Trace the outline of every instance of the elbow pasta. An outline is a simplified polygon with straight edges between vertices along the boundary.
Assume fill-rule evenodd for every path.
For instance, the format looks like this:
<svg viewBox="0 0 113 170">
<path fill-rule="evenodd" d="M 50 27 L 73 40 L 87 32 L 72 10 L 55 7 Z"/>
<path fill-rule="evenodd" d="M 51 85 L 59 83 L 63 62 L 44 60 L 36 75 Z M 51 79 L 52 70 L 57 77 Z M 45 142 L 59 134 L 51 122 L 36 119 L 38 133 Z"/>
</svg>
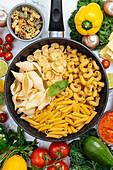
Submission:
<svg viewBox="0 0 113 170">
<path fill-rule="evenodd" d="M 87 57 L 87 56 L 77 52 L 77 49 L 73 49 L 68 45 L 66 49 L 63 45 L 59 45 L 58 43 L 54 43 L 50 46 L 47 44 L 43 46 L 41 50 L 37 49 L 33 54 L 28 56 L 27 59 L 27 64 L 22 64 L 22 62 L 16 64 L 20 69 L 19 73 L 13 73 L 16 79 L 19 83 L 18 87 L 14 93 L 12 89 L 12 94 L 15 93 L 17 94 L 13 96 L 13 100 L 15 105 L 15 109 L 19 108 L 17 112 L 19 115 L 23 109 L 24 115 L 20 116 L 25 120 L 30 123 L 31 126 L 35 128 L 40 132 L 46 133 L 47 137 L 58 138 L 64 137 L 70 134 L 75 133 L 91 121 L 97 113 L 95 109 L 99 104 L 100 96 L 99 98 L 99 93 L 104 86 L 104 82 L 101 82 L 102 75 L 99 69 L 100 69 L 95 60 Z M 68 87 L 54 98 L 48 101 L 48 97 L 51 97 L 46 93 L 47 100 L 46 98 L 43 103 L 42 101 L 42 105 L 38 106 L 38 102 L 39 98 L 38 96 L 44 89 L 47 90 L 54 83 L 61 80 L 68 80 Z M 23 87 L 22 83 L 25 78 L 25 74 L 28 81 L 29 79 L 29 84 L 25 92 L 25 97 L 22 91 L 21 91 Z M 40 79 L 40 85 L 41 90 L 37 91 L 36 89 L 29 90 L 35 83 L 35 87 L 39 86 L 34 75 L 37 73 L 39 75 L 38 79 Z M 34 96 L 33 101 L 31 100 L 27 105 L 26 102 L 28 101 L 29 97 L 32 98 L 32 94 Z M 25 12 L 27 12 L 31 9 L 25 8 L 21 9 Z M 28 28 L 29 35 L 30 37 L 31 27 Z M 35 107 L 31 108 L 29 104 L 33 105 Z M 34 82 L 31 82 L 31 78 L 32 78 Z M 30 108 L 30 112 L 28 112 L 28 108 Z M 41 87 L 43 83 L 43 88 Z M 11 89 L 14 87 L 12 85 Z"/>
</svg>

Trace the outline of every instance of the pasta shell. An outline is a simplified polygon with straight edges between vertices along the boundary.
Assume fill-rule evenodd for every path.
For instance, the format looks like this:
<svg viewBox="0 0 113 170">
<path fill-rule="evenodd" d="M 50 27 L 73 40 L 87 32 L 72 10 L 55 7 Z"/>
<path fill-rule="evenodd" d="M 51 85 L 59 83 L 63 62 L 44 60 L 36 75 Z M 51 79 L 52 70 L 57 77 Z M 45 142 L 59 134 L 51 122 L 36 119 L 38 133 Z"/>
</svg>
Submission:
<svg viewBox="0 0 113 170">
<path fill-rule="evenodd" d="M 49 80 L 54 79 L 54 73 L 52 71 L 48 71 L 48 72 L 42 75 L 43 79 L 45 80 Z"/>
<path fill-rule="evenodd" d="M 19 81 L 15 80 L 11 86 L 10 85 L 10 89 L 12 94 L 13 95 L 18 92 L 21 91 L 22 87 L 22 85 Z"/>
<path fill-rule="evenodd" d="M 38 61 L 40 56 L 41 56 L 41 50 L 37 49 L 33 54 L 34 54 L 34 60 L 35 58 L 37 62 Z"/>
<path fill-rule="evenodd" d="M 39 72 L 39 74 L 41 74 L 42 76 L 41 67 L 37 64 L 39 63 L 33 62 L 32 61 L 33 64 Z"/>
<path fill-rule="evenodd" d="M 28 73 L 26 73 L 24 79 L 23 78 L 22 88 L 25 95 L 27 96 L 31 89 L 33 85 L 33 83 L 31 79 L 29 78 Z"/>
<path fill-rule="evenodd" d="M 64 69 L 63 65 L 56 65 L 53 61 L 52 66 L 52 68 L 57 72 L 59 73 L 64 71 Z"/>
<path fill-rule="evenodd" d="M 31 79 L 33 83 L 33 87 L 39 90 L 45 91 L 43 90 L 45 90 L 44 87 L 42 79 L 40 78 L 38 74 L 34 71 L 30 71 L 28 74 Z"/>
<path fill-rule="evenodd" d="M 22 83 L 24 76 L 24 74 L 22 73 L 18 73 L 14 71 L 11 71 L 13 74 L 16 80 L 17 80 Z"/>
<path fill-rule="evenodd" d="M 33 63 L 28 61 L 23 61 L 25 62 L 20 62 L 16 63 L 16 66 L 20 68 L 21 70 L 28 71 L 36 70 L 36 67 L 34 67 Z"/>
<path fill-rule="evenodd" d="M 18 107 L 18 104 L 19 106 L 22 102 L 22 100 L 17 100 L 17 97 L 18 93 L 17 93 L 12 96 L 12 100 L 14 104 L 15 108 L 15 111 Z"/>
<path fill-rule="evenodd" d="M 49 45 L 44 45 L 42 48 L 42 52 L 44 56 L 48 56 L 48 49 Z"/>
<path fill-rule="evenodd" d="M 43 100 L 45 97 L 46 93 L 42 91 L 40 92 L 38 92 L 32 96 L 31 97 L 27 103 L 26 108 L 27 109 L 28 109 L 39 106 L 39 105 Z"/>
<path fill-rule="evenodd" d="M 49 105 L 52 99 L 52 97 L 50 96 L 48 96 L 48 90 L 50 89 L 47 89 L 45 93 L 46 93 L 45 97 L 38 107 L 39 110 L 42 110 L 46 105 L 47 107 L 48 103 Z"/>
<path fill-rule="evenodd" d="M 24 107 L 25 107 L 27 103 L 27 100 L 22 101 L 17 107 L 19 108 Z"/>
<path fill-rule="evenodd" d="M 27 58 L 27 61 L 31 61 L 30 62 L 34 61 L 34 56 L 33 55 L 29 55 Z"/>
<path fill-rule="evenodd" d="M 27 100 L 28 99 L 38 91 L 35 89 L 31 89 L 28 95 L 26 97 L 23 91 L 20 91 L 17 96 L 17 99 L 22 100 Z"/>
<path fill-rule="evenodd" d="M 39 60 L 39 65 L 42 66 L 46 66 L 48 64 L 48 60 L 46 59 L 43 59 Z"/>
<path fill-rule="evenodd" d="M 23 108 L 19 108 L 17 112 L 19 114 L 23 113 L 27 115 L 34 115 L 34 113 L 36 109 L 34 108 L 28 110 L 27 111 L 25 107 L 21 107 Z"/>
</svg>

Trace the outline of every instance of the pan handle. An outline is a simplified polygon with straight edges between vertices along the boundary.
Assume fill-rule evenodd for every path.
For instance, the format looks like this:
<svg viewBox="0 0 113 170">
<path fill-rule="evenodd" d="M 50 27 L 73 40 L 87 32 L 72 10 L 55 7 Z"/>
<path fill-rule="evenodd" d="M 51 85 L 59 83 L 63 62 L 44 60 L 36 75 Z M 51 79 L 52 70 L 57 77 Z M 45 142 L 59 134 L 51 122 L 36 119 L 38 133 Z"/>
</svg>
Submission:
<svg viewBox="0 0 113 170">
<path fill-rule="evenodd" d="M 62 0 L 51 0 L 51 11 L 50 16 L 49 31 L 49 37 L 63 37 L 64 35 L 64 27 L 63 20 L 62 5 Z"/>
</svg>

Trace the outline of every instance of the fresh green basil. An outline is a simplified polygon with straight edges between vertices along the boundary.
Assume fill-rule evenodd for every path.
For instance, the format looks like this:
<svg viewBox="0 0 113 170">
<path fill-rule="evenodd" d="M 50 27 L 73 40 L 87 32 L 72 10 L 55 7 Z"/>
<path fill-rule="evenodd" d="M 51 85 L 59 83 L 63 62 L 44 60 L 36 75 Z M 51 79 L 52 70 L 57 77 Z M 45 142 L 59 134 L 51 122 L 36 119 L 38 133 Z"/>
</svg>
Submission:
<svg viewBox="0 0 113 170">
<path fill-rule="evenodd" d="M 67 88 L 68 84 L 68 80 L 62 80 L 57 82 L 56 82 L 49 87 L 49 94 L 48 92 L 49 96 L 55 96 Z"/>
</svg>

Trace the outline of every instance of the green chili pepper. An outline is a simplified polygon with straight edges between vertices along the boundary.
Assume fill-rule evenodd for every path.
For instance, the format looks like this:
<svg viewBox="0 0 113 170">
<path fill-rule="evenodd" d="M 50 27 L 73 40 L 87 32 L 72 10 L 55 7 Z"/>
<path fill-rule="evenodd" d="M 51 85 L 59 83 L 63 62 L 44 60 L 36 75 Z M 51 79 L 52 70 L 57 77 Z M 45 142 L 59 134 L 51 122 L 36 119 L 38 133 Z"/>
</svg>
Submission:
<svg viewBox="0 0 113 170">
<path fill-rule="evenodd" d="M 8 141 L 8 136 L 6 132 L 4 132 L 3 127 L 4 126 L 0 125 L 0 155 L 2 153 L 6 150 L 7 146 L 9 139 Z"/>
</svg>

